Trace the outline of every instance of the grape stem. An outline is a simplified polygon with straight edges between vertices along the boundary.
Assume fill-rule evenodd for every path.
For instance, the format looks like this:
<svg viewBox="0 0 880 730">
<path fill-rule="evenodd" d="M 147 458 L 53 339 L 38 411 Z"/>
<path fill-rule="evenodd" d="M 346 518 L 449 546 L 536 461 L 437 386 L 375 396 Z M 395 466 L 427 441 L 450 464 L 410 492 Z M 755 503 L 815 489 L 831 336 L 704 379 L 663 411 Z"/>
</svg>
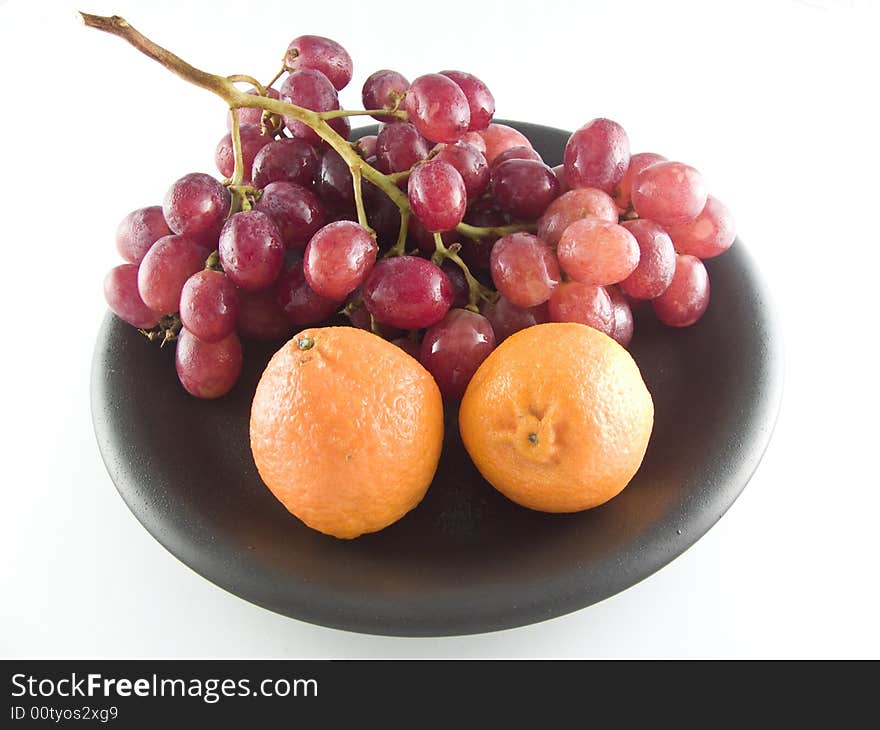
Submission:
<svg viewBox="0 0 880 730">
<path fill-rule="evenodd" d="M 405 121 L 409 119 L 406 111 L 381 109 L 375 110 L 349 110 L 341 109 L 321 112 L 317 113 L 323 120 L 333 119 L 342 117 L 361 116 L 367 115 L 372 116 L 380 115 L 391 116 Z"/>
<path fill-rule="evenodd" d="M 461 247 L 460 243 L 453 243 L 447 248 L 443 242 L 441 233 L 435 231 L 434 235 L 435 252 L 432 258 L 432 262 L 439 267 L 445 259 L 453 261 L 463 271 L 469 290 L 469 300 L 466 308 L 475 312 L 479 312 L 478 305 L 479 300 L 491 301 L 493 293 L 473 277 L 468 267 L 458 254 Z"/>
</svg>

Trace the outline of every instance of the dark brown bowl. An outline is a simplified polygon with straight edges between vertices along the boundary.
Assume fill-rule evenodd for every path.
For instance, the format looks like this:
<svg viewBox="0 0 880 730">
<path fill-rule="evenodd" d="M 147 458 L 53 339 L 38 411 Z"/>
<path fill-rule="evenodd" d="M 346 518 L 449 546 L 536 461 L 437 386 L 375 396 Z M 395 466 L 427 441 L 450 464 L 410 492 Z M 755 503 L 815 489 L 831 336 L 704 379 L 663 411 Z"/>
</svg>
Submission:
<svg viewBox="0 0 880 730">
<path fill-rule="evenodd" d="M 278 345 L 246 344 L 244 376 L 230 395 L 213 402 L 189 397 L 176 380 L 172 348 L 160 349 L 109 313 L 99 332 L 92 370 L 92 409 L 97 441 L 111 477 L 128 506 L 151 534 L 186 565 L 224 589 L 268 609 L 312 623 L 366 633 L 409 636 L 455 635 L 491 631 L 528 624 L 581 609 L 627 588 L 661 568 L 696 542 L 729 508 L 756 469 L 771 436 L 783 390 L 781 345 L 761 282 L 741 240 L 727 254 L 707 262 L 712 286 L 711 306 L 697 326 L 679 330 L 659 325 L 649 311 L 638 312 L 631 349 L 655 401 L 656 423 L 644 464 L 629 486 L 608 504 L 577 515 L 553 516 L 523 509 L 500 495 L 480 477 L 460 443 L 455 406 L 447 407 L 445 443 L 439 469 L 424 501 L 405 518 L 383 531 L 346 542 L 314 532 L 289 514 L 260 481 L 249 450 L 248 423 L 251 398 L 263 368 Z M 549 165 L 559 164 L 568 132 L 530 124 L 510 123 L 526 134 Z"/>
</svg>

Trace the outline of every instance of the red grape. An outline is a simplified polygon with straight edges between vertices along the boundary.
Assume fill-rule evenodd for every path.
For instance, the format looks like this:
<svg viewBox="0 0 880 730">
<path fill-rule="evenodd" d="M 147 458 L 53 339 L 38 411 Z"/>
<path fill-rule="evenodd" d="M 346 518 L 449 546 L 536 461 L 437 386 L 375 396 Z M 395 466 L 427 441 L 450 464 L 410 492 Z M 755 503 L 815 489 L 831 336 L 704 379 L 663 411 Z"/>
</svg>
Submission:
<svg viewBox="0 0 880 730">
<path fill-rule="evenodd" d="M 319 112 L 339 110 L 339 103 L 337 92 L 330 80 L 321 71 L 310 68 L 301 68 L 290 73 L 281 86 L 280 93 L 282 101 Z M 321 141 L 319 135 L 307 125 L 290 116 L 285 116 L 285 125 L 294 137 L 317 143 Z M 347 118 L 341 117 L 329 121 L 328 124 L 341 134 L 347 131 L 338 124 Z"/>
<path fill-rule="evenodd" d="M 418 360 L 420 356 L 421 346 L 418 340 L 413 339 L 409 337 L 399 337 L 391 340 L 391 343 L 398 347 L 415 359 Z"/>
<path fill-rule="evenodd" d="M 678 327 L 690 326 L 700 319 L 708 307 L 710 295 L 710 287 L 708 274 L 702 261 L 694 256 L 682 254 L 676 256 L 675 272 L 671 283 L 664 293 L 651 302 L 657 318 L 666 325 Z"/>
<path fill-rule="evenodd" d="M 135 210 L 125 216 L 118 226 L 116 232 L 116 247 L 123 259 L 129 263 L 138 264 L 155 241 L 162 237 L 172 233 L 165 220 L 161 206 L 152 206 Z"/>
<path fill-rule="evenodd" d="M 726 206 L 715 198 L 709 195 L 703 209 L 693 221 L 682 225 L 670 226 L 667 229 L 677 252 L 696 256 L 702 259 L 718 256 L 731 246 L 735 238 L 735 227 L 732 215 Z"/>
<path fill-rule="evenodd" d="M 242 146 L 243 170 L 243 184 L 249 184 L 252 180 L 252 173 L 255 156 L 274 139 L 271 135 L 263 135 L 260 126 L 251 124 L 245 124 L 240 127 L 240 135 Z M 231 132 L 222 137 L 215 150 L 215 162 L 219 171 L 224 177 L 229 178 L 233 176 L 235 160 Z"/>
<path fill-rule="evenodd" d="M 272 141 L 261 148 L 254 159 L 252 179 L 256 187 L 263 188 L 274 182 L 291 182 L 311 188 L 315 184 L 320 162 L 320 157 L 315 147 L 307 141 L 295 138 L 286 139 Z"/>
<path fill-rule="evenodd" d="M 433 159 L 417 166 L 409 177 L 408 184 L 408 197 L 413 212 L 430 232 L 451 230 L 461 223 L 466 209 L 467 194 L 463 178 L 451 164 L 442 160 Z"/>
<path fill-rule="evenodd" d="M 220 260 L 226 274 L 238 287 L 249 290 L 265 288 L 271 285 L 277 278 L 283 264 L 284 254 L 284 244 L 276 225 L 266 213 L 256 209 L 237 213 L 230 217 L 224 225 L 220 235 L 219 248 Z"/>
<path fill-rule="evenodd" d="M 560 267 L 573 279 L 586 284 L 603 285 L 614 284 L 628 277 L 635 269 L 639 261 L 639 246 L 634 236 L 625 228 L 617 224 L 595 218 L 585 218 L 570 224 L 561 235 L 557 249 Z"/>
<path fill-rule="evenodd" d="M 441 268 L 448 277 L 453 290 L 453 296 L 452 307 L 457 308 L 464 308 L 468 305 L 470 296 L 470 289 L 464 273 L 461 267 L 451 260 L 447 259 L 441 264 Z"/>
<path fill-rule="evenodd" d="M 378 136 L 379 135 L 365 135 L 357 139 L 355 146 L 355 148 L 359 155 L 365 160 L 373 158 L 372 162 L 375 163 L 375 158 Z"/>
<path fill-rule="evenodd" d="M 337 91 L 342 89 L 350 82 L 353 72 L 353 62 L 347 51 L 337 42 L 325 37 L 314 35 L 304 35 L 296 38 L 289 44 L 284 60 L 286 68 L 291 70 L 302 69 L 314 69 L 324 74 L 330 81 Z"/>
<path fill-rule="evenodd" d="M 203 269 L 190 277 L 183 286 L 180 301 L 180 318 L 183 326 L 202 341 L 209 342 L 217 342 L 235 331 L 239 309 L 238 292 L 234 284 L 221 272 L 208 269 Z"/>
<path fill-rule="evenodd" d="M 463 309 L 451 309 L 439 322 L 431 326 L 426 332 L 420 348 L 419 360 L 435 379 L 442 395 L 450 399 L 461 399 L 474 373 L 495 347 L 495 338 L 492 326 L 487 318 L 480 314 Z"/>
<path fill-rule="evenodd" d="M 310 287 L 306 279 L 303 266 L 299 264 L 295 264 L 281 274 L 274 288 L 276 301 L 287 318 L 289 322 L 297 326 L 303 326 L 316 324 L 325 320 L 341 308 L 339 302 L 319 295 Z"/>
<path fill-rule="evenodd" d="M 279 181 L 267 184 L 255 208 L 268 215 L 275 224 L 287 249 L 303 250 L 311 237 L 323 226 L 327 219 L 327 213 L 321 201 L 312 191 L 296 183 Z"/>
<path fill-rule="evenodd" d="M 617 209 L 612 198 L 606 193 L 596 188 L 577 188 L 561 195 L 552 202 L 538 221 L 538 236 L 552 247 L 556 246 L 565 229 L 572 223 L 583 218 L 593 217 L 613 223 L 618 221 Z"/>
<path fill-rule="evenodd" d="M 560 185 L 560 195 L 564 194 L 571 189 L 567 182 L 565 175 L 565 168 L 563 163 L 559 165 L 555 166 L 552 169 L 558 180 Z"/>
<path fill-rule="evenodd" d="M 631 190 L 634 177 L 643 170 L 652 165 L 658 162 L 666 161 L 668 159 L 661 155 L 654 153 L 646 152 L 648 153 L 639 153 L 632 155 L 626 170 L 623 176 L 617 184 L 613 192 L 613 196 L 616 204 L 621 212 L 625 212 L 630 208 L 631 202 Z"/>
<path fill-rule="evenodd" d="M 610 194 L 623 176 L 629 163 L 630 155 L 629 141 L 626 133 L 620 125 L 609 119 L 600 118 L 590 121 L 572 134 L 565 148 L 564 161 L 566 178 L 570 188 L 591 187 L 598 188 Z"/>
<path fill-rule="evenodd" d="M 271 341 L 285 339 L 291 334 L 293 327 L 276 299 L 276 292 L 272 289 L 265 289 L 254 291 L 249 291 L 238 289 L 239 309 L 237 325 L 239 334 L 245 338 L 263 341 Z"/>
<path fill-rule="evenodd" d="M 176 181 L 167 192 L 163 204 L 163 213 L 169 227 L 174 233 L 187 235 L 213 247 L 230 207 L 230 195 L 220 182 L 211 176 L 203 173 L 190 173 Z"/>
<path fill-rule="evenodd" d="M 496 200 L 502 208 L 516 218 L 527 220 L 537 220 L 559 193 L 559 184 L 555 175 L 549 167 L 540 161 L 528 159 L 510 159 L 497 166 L 492 172 L 492 189 Z"/>
<path fill-rule="evenodd" d="M 425 138 L 434 142 L 454 142 L 461 138 L 468 130 L 470 115 L 468 100 L 465 94 L 456 82 L 446 76 L 439 74 L 426 74 L 415 79 L 406 92 L 405 105 L 410 121 Z"/>
<path fill-rule="evenodd" d="M 635 238 L 640 249 L 639 263 L 633 272 L 625 279 L 620 282 L 622 292 L 632 297 L 643 299 L 653 299 L 664 292 L 672 280 L 675 268 L 675 251 L 669 235 L 658 224 L 646 219 L 638 219 L 621 223 Z"/>
<path fill-rule="evenodd" d="M 109 271 L 104 280 L 104 292 L 107 303 L 111 310 L 121 319 L 131 325 L 143 329 L 151 329 L 158 324 L 160 316 L 146 305 L 140 295 L 138 287 L 138 266 L 129 262 L 117 266 Z"/>
<path fill-rule="evenodd" d="M 531 146 L 531 142 L 522 133 L 506 125 L 491 122 L 486 128 L 478 133 L 485 145 L 484 156 L 490 166 L 496 157 L 507 149 L 518 146 Z"/>
<path fill-rule="evenodd" d="M 644 169 L 634 177 L 631 192 L 633 208 L 640 217 L 652 220 L 663 226 L 681 225 L 692 221 L 704 208 L 707 198 L 706 188 L 702 177 L 696 169 L 679 162 L 668 161 L 655 163 Z"/>
<path fill-rule="evenodd" d="M 452 165 L 462 177 L 469 200 L 476 200 L 488 187 L 490 179 L 489 167 L 481 152 L 474 145 L 462 141 L 449 145 L 444 143 L 433 159 L 441 160 Z"/>
<path fill-rule="evenodd" d="M 470 120 L 466 131 L 477 131 L 485 129 L 491 121 L 495 111 L 495 100 L 485 83 L 472 74 L 460 71 L 440 71 L 441 74 L 453 80 L 463 92 L 467 100 Z"/>
<path fill-rule="evenodd" d="M 333 208 L 342 209 L 354 209 L 353 181 L 350 169 L 344 159 L 334 149 L 327 149 L 322 156 L 320 163 L 316 187 L 321 199 Z"/>
<path fill-rule="evenodd" d="M 433 233 L 426 228 L 416 216 L 410 216 L 408 224 L 408 237 L 409 241 L 417 246 L 419 250 L 426 254 L 432 255 L 436 248 Z M 442 232 L 441 239 L 446 247 L 457 241 L 457 234 L 454 229 Z"/>
<path fill-rule="evenodd" d="M 555 322 L 576 322 L 590 326 L 611 336 L 615 326 L 614 308 L 606 289 L 600 286 L 595 286 L 574 281 L 561 283 L 551 295 L 548 305 L 551 320 Z"/>
<path fill-rule="evenodd" d="M 633 313 L 625 296 L 618 291 L 616 287 L 607 287 L 606 291 L 611 301 L 613 309 L 613 329 L 610 336 L 618 342 L 622 347 L 627 347 L 632 339 L 634 328 Z"/>
<path fill-rule="evenodd" d="M 263 110 L 258 108 L 246 107 L 242 107 L 237 110 L 240 125 L 253 124 L 262 127 L 262 120 Z M 271 87 L 266 89 L 267 93 L 266 96 L 276 100 L 280 99 L 279 91 Z M 232 110 L 227 115 L 227 129 L 232 129 Z M 250 89 L 246 93 L 252 95 L 259 95 L 255 89 Z M 269 132 L 279 131 L 271 125 L 267 125 Z"/>
<path fill-rule="evenodd" d="M 143 301 L 152 310 L 160 314 L 170 314 L 178 311 L 181 293 L 185 282 L 190 276 L 203 268 L 207 254 L 204 248 L 188 237 L 177 235 L 170 235 L 159 239 L 146 254 L 138 269 L 138 290 Z"/>
<path fill-rule="evenodd" d="M 409 170 L 417 162 L 427 157 L 429 150 L 427 142 L 414 125 L 407 122 L 393 122 L 383 126 L 378 133 L 376 152 L 377 169 L 387 174 Z"/>
<path fill-rule="evenodd" d="M 492 278 L 497 290 L 512 303 L 521 307 L 532 307 L 547 301 L 560 281 L 560 273 L 556 258 L 548 246 L 536 236 L 525 232 L 516 232 L 503 237 L 494 244 L 491 253 L 490 266 Z"/>
<path fill-rule="evenodd" d="M 305 277 L 310 287 L 319 295 L 329 299 L 340 301 L 357 288 L 370 272 L 375 262 L 378 248 L 371 234 L 357 223 L 346 221 L 339 221 L 328 224 L 316 232 L 307 245 L 303 264 Z"/>
<path fill-rule="evenodd" d="M 486 142 L 482 135 L 482 132 L 473 131 L 475 132 L 468 132 L 458 141 L 474 146 L 485 157 L 487 147 Z"/>
<path fill-rule="evenodd" d="M 492 172 L 499 165 L 509 159 L 528 159 L 543 162 L 541 156 L 530 146 L 521 145 L 509 148 L 497 155 L 492 162 L 491 167 Z"/>
<path fill-rule="evenodd" d="M 418 329 L 429 326 L 442 319 L 450 307 L 454 296 L 452 286 L 446 274 L 437 266 L 426 260 L 409 255 L 380 260 L 374 267 L 364 285 L 364 302 L 367 309 L 378 321 L 403 329 Z"/>
<path fill-rule="evenodd" d="M 362 98 L 363 108 L 367 110 L 382 109 L 393 109 L 401 106 L 410 84 L 406 77 L 396 71 L 385 69 L 374 72 L 366 80 L 362 89 Z M 395 122 L 395 117 L 387 115 L 373 115 L 375 119 L 381 122 Z"/>
<path fill-rule="evenodd" d="M 191 394 L 199 398 L 210 399 L 221 397 L 230 391 L 238 379 L 242 366 L 242 349 L 238 335 L 234 332 L 218 342 L 209 343 L 199 339 L 184 327 L 178 335 L 175 356 L 175 365 L 181 384 Z"/>
<path fill-rule="evenodd" d="M 499 296 L 497 300 L 493 302 L 484 303 L 481 308 L 482 312 L 491 323 L 498 344 L 514 333 L 531 326 L 548 322 L 549 318 L 548 307 L 546 303 L 533 307 L 519 307 L 513 304 L 503 296 Z"/>
</svg>

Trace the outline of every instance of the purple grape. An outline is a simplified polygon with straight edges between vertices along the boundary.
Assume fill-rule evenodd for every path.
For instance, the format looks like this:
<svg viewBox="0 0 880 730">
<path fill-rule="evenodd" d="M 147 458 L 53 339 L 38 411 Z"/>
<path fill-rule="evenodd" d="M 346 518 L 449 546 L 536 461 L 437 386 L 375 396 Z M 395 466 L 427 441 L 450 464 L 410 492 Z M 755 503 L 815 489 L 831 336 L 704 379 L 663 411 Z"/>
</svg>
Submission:
<svg viewBox="0 0 880 730">
<path fill-rule="evenodd" d="M 265 289 L 254 291 L 249 291 L 238 289 L 239 309 L 237 325 L 239 335 L 245 338 L 261 341 L 272 341 L 286 339 L 291 333 L 293 326 L 278 303 L 274 289 Z"/>
<path fill-rule="evenodd" d="M 433 159 L 417 166 L 409 177 L 408 186 L 408 196 L 413 212 L 430 232 L 449 231 L 462 222 L 467 202 L 467 194 L 463 178 L 452 165 L 442 160 Z"/>
<path fill-rule="evenodd" d="M 564 154 L 565 175 L 568 184 L 571 188 L 590 187 L 598 188 L 611 195 L 615 187 L 624 175 L 630 160 L 630 149 L 628 137 L 621 126 L 609 119 L 600 118 L 590 121 L 572 134 L 566 146 Z"/>
<path fill-rule="evenodd" d="M 482 304 L 481 311 L 492 325 L 498 344 L 511 335 L 525 328 L 550 321 L 548 307 L 546 303 L 532 307 L 520 307 L 512 303 L 502 295 L 494 302 L 489 302 Z"/>
<path fill-rule="evenodd" d="M 646 219 L 629 220 L 620 224 L 633 235 L 640 249 L 639 261 L 635 269 L 627 278 L 620 282 L 620 290 L 629 296 L 641 299 L 653 299 L 662 294 L 672 281 L 675 269 L 675 252 L 671 238 L 658 224 Z"/>
<path fill-rule="evenodd" d="M 606 287 L 606 291 L 610 299 L 613 310 L 613 328 L 610 336 L 622 346 L 627 348 L 632 338 L 634 330 L 634 323 L 632 311 L 625 296 L 613 287 Z"/>
<path fill-rule="evenodd" d="M 116 232 L 116 247 L 123 259 L 129 263 L 138 264 L 155 241 L 162 237 L 172 233 L 165 220 L 161 206 L 152 206 L 135 210 L 125 216 L 118 226 Z"/>
<path fill-rule="evenodd" d="M 426 74 L 414 80 L 406 94 L 405 105 L 410 121 L 425 138 L 434 142 L 455 142 L 467 132 L 470 121 L 468 98 L 456 82 L 442 74 Z"/>
<path fill-rule="evenodd" d="M 186 235 L 213 248 L 216 244 L 217 237 L 230 208 L 230 195 L 220 182 L 211 176 L 203 173 L 190 173 L 177 180 L 170 188 L 166 194 L 163 205 L 163 213 L 169 227 L 174 233 Z"/>
<path fill-rule="evenodd" d="M 493 160 L 491 167 L 492 171 L 502 163 L 510 159 L 526 159 L 535 160 L 543 163 L 541 156 L 531 146 L 519 145 L 507 149 L 496 156 Z"/>
<path fill-rule="evenodd" d="M 310 190 L 296 183 L 279 181 L 267 184 L 264 189 L 255 209 L 268 215 L 274 223 L 286 248 L 294 250 L 303 250 L 314 233 L 324 225 L 327 219 L 327 213 L 321 200 Z"/>
<path fill-rule="evenodd" d="M 258 108 L 246 107 L 242 107 L 237 110 L 240 125 L 252 124 L 262 128 L 262 120 L 263 110 Z M 278 90 L 271 87 L 266 89 L 268 97 L 277 100 L 281 99 Z M 227 115 L 227 129 L 231 131 L 232 125 L 232 110 Z M 259 95 L 255 89 L 250 89 L 246 93 L 252 95 Z M 272 132 L 279 131 L 268 124 L 268 131 Z"/>
<path fill-rule="evenodd" d="M 346 221 L 337 221 L 329 224 L 320 229 L 312 238 L 306 247 L 303 265 L 305 277 L 310 287 L 319 295 L 332 300 L 341 301 L 359 286 L 372 269 L 379 249 L 371 234 L 357 223 Z"/>
<path fill-rule="evenodd" d="M 325 37 L 313 35 L 304 35 L 296 38 L 289 44 L 285 57 L 285 66 L 290 70 L 303 69 L 314 69 L 324 74 L 330 81 L 337 91 L 342 89 L 350 82 L 353 72 L 353 65 L 351 57 L 345 49 L 337 42 Z"/>
<path fill-rule="evenodd" d="M 255 159 L 258 153 L 274 140 L 271 135 L 263 135 L 258 125 L 246 124 L 240 127 L 240 135 L 242 146 L 243 170 L 243 184 L 249 184 L 252 180 L 252 172 Z M 233 177 L 235 160 L 231 132 L 222 137 L 215 150 L 215 163 L 219 171 L 224 177 L 229 178 Z"/>
<path fill-rule="evenodd" d="M 340 108 L 337 92 L 330 80 L 321 71 L 310 68 L 301 68 L 290 73 L 283 83 L 280 90 L 281 100 L 317 112 L 338 110 Z M 321 140 L 320 136 L 306 124 L 286 115 L 284 124 L 294 137 L 318 144 Z M 340 123 L 348 121 L 342 117 L 327 122 L 339 133 L 345 132 L 347 138 L 347 130 L 338 127 Z"/>
<path fill-rule="evenodd" d="M 725 205 L 709 194 L 703 209 L 693 221 L 677 226 L 669 226 L 667 230 L 677 252 L 696 256 L 701 259 L 711 258 L 720 255 L 731 246 L 735 238 L 735 227 L 732 215 Z"/>
<path fill-rule="evenodd" d="M 227 276 L 240 288 L 251 290 L 269 287 L 277 278 L 283 264 L 284 254 L 284 244 L 276 225 L 267 214 L 259 210 L 251 210 L 237 213 L 230 217 L 221 231 L 219 245 L 220 261 Z"/>
<path fill-rule="evenodd" d="M 584 324 L 612 336 L 615 326 L 614 308 L 606 288 L 573 281 L 561 283 L 555 290 L 547 303 L 551 321 L 556 322 L 574 322 Z"/>
<path fill-rule="evenodd" d="M 441 264 L 441 268 L 448 277 L 453 290 L 453 297 L 452 308 L 464 308 L 468 305 L 470 297 L 470 289 L 467 280 L 463 271 L 459 265 L 452 261 L 447 259 Z"/>
<path fill-rule="evenodd" d="M 315 292 L 309 285 L 304 274 L 303 266 L 296 264 L 280 275 L 274 289 L 276 301 L 290 323 L 297 326 L 303 326 L 315 324 L 325 320 L 340 309 L 340 303 L 334 300 L 323 297 Z"/>
<path fill-rule="evenodd" d="M 274 182 L 289 182 L 312 188 L 315 184 L 320 163 L 320 157 L 315 147 L 305 140 L 294 138 L 276 140 L 267 144 L 259 150 L 253 162 L 253 182 L 256 187 L 263 188 Z"/>
<path fill-rule="evenodd" d="M 547 301 L 561 280 L 559 268 L 555 255 L 545 243 L 532 234 L 525 232 L 516 232 L 499 239 L 492 248 L 490 265 L 493 283 L 498 291 L 515 305 L 522 307 L 532 307 Z"/>
<path fill-rule="evenodd" d="M 450 164 L 456 169 L 463 179 L 467 194 L 468 200 L 475 200 L 484 193 L 490 183 L 490 176 L 489 167 L 483 155 L 474 145 L 462 141 L 449 145 L 444 144 L 433 159 L 441 160 Z"/>
<path fill-rule="evenodd" d="M 378 321 L 403 329 L 418 329 L 430 326 L 442 319 L 450 307 L 453 299 L 453 288 L 448 278 L 441 268 L 426 260 L 409 255 L 380 260 L 373 268 L 364 285 L 364 302 L 367 309 Z"/>
<path fill-rule="evenodd" d="M 376 135 L 365 135 L 357 139 L 355 146 L 355 148 L 359 155 L 370 164 L 375 163 L 375 158 L 378 136 Z M 369 162 L 370 158 L 373 158 L 372 163 Z"/>
<path fill-rule="evenodd" d="M 180 235 L 169 235 L 158 240 L 146 254 L 138 269 L 138 290 L 143 301 L 153 311 L 162 314 L 170 314 L 178 311 L 182 289 L 187 279 L 192 275 L 203 268 L 207 254 L 206 250 L 190 238 Z"/>
<path fill-rule="evenodd" d="M 202 341 L 186 329 L 182 327 L 177 340 L 175 358 L 175 364 L 180 382 L 189 393 L 199 398 L 208 399 L 218 398 L 228 393 L 238 380 L 242 366 L 242 350 L 238 335 L 234 332 L 218 342 L 211 343 Z"/>
<path fill-rule="evenodd" d="M 534 220 L 540 217 L 559 194 L 559 184 L 555 175 L 548 166 L 536 160 L 526 159 L 509 159 L 496 167 L 492 173 L 492 189 L 496 200 L 502 208 L 516 218 L 524 220 Z"/>
<path fill-rule="evenodd" d="M 405 122 L 393 122 L 382 126 L 377 137 L 376 156 L 377 168 L 386 174 L 408 170 L 416 163 L 427 157 L 429 150 L 428 143 L 412 123 Z"/>
<path fill-rule="evenodd" d="M 676 257 L 675 272 L 671 283 L 665 292 L 651 302 L 657 318 L 667 326 L 684 327 L 692 325 L 702 317 L 708 307 L 710 296 L 710 284 L 707 271 L 701 260 L 691 255 L 681 254 Z"/>
<path fill-rule="evenodd" d="M 662 226 L 681 226 L 694 220 L 705 207 L 707 199 L 707 192 L 703 178 L 697 170 L 680 162 L 666 161 L 654 163 L 643 170 L 633 178 L 631 195 L 633 208 L 640 217 L 652 220 Z"/>
<path fill-rule="evenodd" d="M 393 109 L 402 105 L 403 100 L 410 85 L 409 81 L 401 74 L 392 70 L 385 69 L 374 72 L 366 80 L 362 89 L 362 98 L 363 108 L 367 110 L 382 109 Z M 372 115 L 375 119 L 381 122 L 394 122 L 395 117 L 387 115 Z"/>
<path fill-rule="evenodd" d="M 321 158 L 317 181 L 317 191 L 323 201 L 332 207 L 338 209 L 353 209 L 354 203 L 353 182 L 350 169 L 344 159 L 334 149 L 327 149 Z"/>
<path fill-rule="evenodd" d="M 140 295 L 138 287 L 138 266 L 131 263 L 125 263 L 117 266 L 109 271 L 104 280 L 104 292 L 107 303 L 111 310 L 121 319 L 129 324 L 142 329 L 151 329 L 158 324 L 160 316 L 146 305 Z"/>
<path fill-rule="evenodd" d="M 465 95 L 469 109 L 469 118 L 468 131 L 479 131 L 485 129 L 489 124 L 495 112 L 495 100 L 485 83 L 472 74 L 460 71 L 440 71 L 441 74 L 453 80 L 459 87 Z"/>
<path fill-rule="evenodd" d="M 492 326 L 487 318 L 480 314 L 463 309 L 451 309 L 439 322 L 431 326 L 426 332 L 420 348 L 419 360 L 434 378 L 443 396 L 449 399 L 461 399 L 471 379 L 478 368 L 495 347 L 495 337 Z"/>
<path fill-rule="evenodd" d="M 190 276 L 184 285 L 180 300 L 180 318 L 183 326 L 202 341 L 209 342 L 217 342 L 235 331 L 239 308 L 238 289 L 223 272 L 204 269 Z"/>
</svg>

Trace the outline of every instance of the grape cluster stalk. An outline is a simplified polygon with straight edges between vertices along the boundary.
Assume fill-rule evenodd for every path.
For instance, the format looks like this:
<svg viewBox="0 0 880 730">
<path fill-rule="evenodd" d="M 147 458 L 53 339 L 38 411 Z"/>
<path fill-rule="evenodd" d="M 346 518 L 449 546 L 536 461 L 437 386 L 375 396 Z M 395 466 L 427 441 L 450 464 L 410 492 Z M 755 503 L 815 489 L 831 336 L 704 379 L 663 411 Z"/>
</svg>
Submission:
<svg viewBox="0 0 880 730">
<path fill-rule="evenodd" d="M 353 326 L 368 329 L 408 351 L 432 373 L 445 398 L 460 399 L 473 373 L 498 343 L 521 329 L 548 321 L 577 322 L 596 328 L 627 347 L 633 333 L 633 306 L 649 300 L 659 321 L 677 328 L 696 323 L 709 305 L 709 279 L 702 260 L 723 253 L 734 241 L 733 219 L 724 204 L 708 194 L 704 180 L 695 168 L 651 152 L 631 155 L 627 133 L 613 120 L 596 118 L 571 134 L 562 164 L 551 169 L 522 133 L 494 121 L 495 100 L 485 82 L 472 74 L 454 69 L 421 75 L 411 82 L 397 70 L 381 69 L 368 76 L 360 92 L 364 109 L 343 109 L 338 93 L 353 80 L 353 62 L 346 49 L 331 39 L 306 34 L 293 39 L 283 54 L 282 67 L 267 85 L 248 75 L 219 76 L 196 68 L 147 38 L 122 18 L 81 14 L 87 26 L 118 36 L 183 79 L 220 97 L 228 106 L 227 131 L 215 147 L 215 162 L 222 179 L 202 172 L 187 173 L 169 186 L 162 203 L 130 212 L 119 225 L 115 244 L 125 262 L 108 272 L 104 288 L 109 307 L 120 318 L 164 344 L 175 340 L 177 373 L 185 390 L 199 398 L 219 398 L 237 382 L 243 363 L 241 339 L 282 340 L 300 328 L 344 313 Z M 377 134 L 351 141 L 350 118 L 370 115 L 381 123 Z"/>
</svg>

